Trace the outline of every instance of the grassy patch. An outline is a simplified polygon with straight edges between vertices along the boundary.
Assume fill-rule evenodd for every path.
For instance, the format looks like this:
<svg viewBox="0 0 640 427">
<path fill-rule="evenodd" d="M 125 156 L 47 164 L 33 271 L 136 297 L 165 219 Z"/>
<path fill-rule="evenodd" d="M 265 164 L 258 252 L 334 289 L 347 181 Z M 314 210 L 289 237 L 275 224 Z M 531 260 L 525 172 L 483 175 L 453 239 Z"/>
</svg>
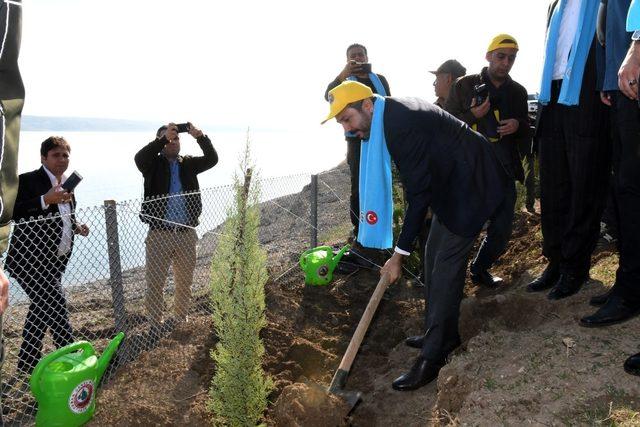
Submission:
<svg viewBox="0 0 640 427">
<path fill-rule="evenodd" d="M 593 279 L 601 281 L 604 285 L 611 285 L 615 280 L 615 274 L 618 267 L 618 255 L 611 255 L 602 259 L 594 265 L 591 269 L 590 274 Z"/>
<path fill-rule="evenodd" d="M 498 385 L 495 379 L 491 378 L 486 378 L 484 383 L 484 387 L 488 389 L 489 391 L 493 391 L 497 389 L 498 387 Z"/>
<path fill-rule="evenodd" d="M 610 426 L 628 427 L 633 426 L 640 426 L 640 414 L 638 407 L 637 397 L 633 397 L 627 394 L 623 391 L 612 386 L 607 386 L 607 394 L 589 402 L 581 404 L 573 410 L 558 416 L 561 421 L 568 425 Z"/>
</svg>

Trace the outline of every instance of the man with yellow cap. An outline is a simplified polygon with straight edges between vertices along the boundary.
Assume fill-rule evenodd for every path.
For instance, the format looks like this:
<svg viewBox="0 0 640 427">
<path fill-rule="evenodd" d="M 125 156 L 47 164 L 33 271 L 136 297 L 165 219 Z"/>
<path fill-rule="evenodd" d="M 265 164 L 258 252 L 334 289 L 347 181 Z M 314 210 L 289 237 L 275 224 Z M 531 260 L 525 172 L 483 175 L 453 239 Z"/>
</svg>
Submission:
<svg viewBox="0 0 640 427">
<path fill-rule="evenodd" d="M 470 129 L 466 124 L 434 105 L 418 98 L 397 98 L 374 95 L 370 88 L 358 82 L 346 81 L 329 91 L 330 112 L 325 121 L 334 118 L 344 129 L 362 139 L 362 153 L 360 165 L 360 226 L 358 240 L 371 238 L 385 247 L 391 247 L 385 239 L 378 240 L 378 233 L 389 236 L 393 209 L 379 209 L 374 206 L 388 207 L 391 196 L 390 160 L 396 164 L 406 192 L 407 207 L 402 228 L 393 254 L 381 270 L 381 274 L 388 274 L 391 284 L 401 277 L 403 258 L 409 255 L 429 206 L 434 215 L 426 246 L 425 269 L 426 282 L 425 295 L 428 305 L 425 315 L 425 333 L 420 339 L 421 353 L 409 371 L 392 382 L 393 388 L 401 391 L 419 388 L 436 378 L 447 357 L 460 343 L 458 328 L 459 307 L 463 292 L 465 271 L 469 253 L 483 225 L 503 201 L 508 178 L 498 159 L 494 148 L 484 137 Z"/>
<path fill-rule="evenodd" d="M 494 144 L 497 153 L 510 178 L 505 199 L 500 207 L 491 218 L 487 233 L 475 258 L 470 267 L 471 278 L 474 283 L 489 287 L 494 287 L 502 284 L 502 279 L 491 275 L 488 271 L 496 260 L 504 253 L 511 236 L 516 198 L 515 180 L 524 181 L 524 174 L 517 146 L 519 140 L 529 137 L 530 131 L 528 120 L 527 91 L 524 87 L 512 80 L 509 74 L 515 60 L 519 48 L 515 38 L 507 34 L 499 34 L 490 41 L 485 57 L 489 65 L 483 68 L 480 73 L 468 75 L 459 79 L 452 88 L 450 96 L 445 105 L 446 110 L 485 136 Z"/>
</svg>

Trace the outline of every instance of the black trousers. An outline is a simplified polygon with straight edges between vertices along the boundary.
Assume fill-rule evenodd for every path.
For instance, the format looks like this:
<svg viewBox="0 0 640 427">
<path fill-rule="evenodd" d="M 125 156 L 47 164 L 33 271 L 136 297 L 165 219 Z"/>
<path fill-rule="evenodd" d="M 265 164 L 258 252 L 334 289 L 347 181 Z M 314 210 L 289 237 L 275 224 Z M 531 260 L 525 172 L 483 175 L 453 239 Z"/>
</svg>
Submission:
<svg viewBox="0 0 640 427">
<path fill-rule="evenodd" d="M 542 109 L 538 133 L 539 137 L 540 184 L 541 192 L 541 221 L 543 237 L 543 253 L 551 263 L 559 264 L 562 272 L 578 276 L 587 276 L 590 268 L 590 258 L 599 234 L 599 223 L 602 215 L 610 165 L 610 145 L 608 135 L 608 123 L 604 119 L 606 110 L 594 115 L 603 117 L 586 117 L 580 106 L 566 106 L 552 102 Z M 557 99 L 558 88 L 555 89 L 552 99 Z"/>
<path fill-rule="evenodd" d="M 619 230 L 619 266 L 617 271 L 614 292 L 636 304 L 640 304 L 640 110 L 636 102 L 618 92 L 613 95 L 612 109 L 613 151 L 613 167 L 615 184 L 614 203 L 618 221 Z"/>
<path fill-rule="evenodd" d="M 426 245 L 425 263 L 424 267 L 426 279 L 424 290 L 425 296 L 425 337 L 422 350 L 422 357 L 436 364 L 443 364 L 448 354 L 460 345 L 459 324 L 460 304 L 462 300 L 468 259 L 476 237 L 463 237 L 452 233 L 434 214 Z"/>
<path fill-rule="evenodd" d="M 350 195 L 350 216 L 354 229 L 354 234 L 357 238 L 359 222 L 359 174 L 360 152 L 360 140 L 355 140 L 351 138 L 347 138 L 347 161 L 350 171 L 351 192 Z"/>
<path fill-rule="evenodd" d="M 42 356 L 42 343 L 47 329 L 51 330 L 54 343 L 58 348 L 73 342 L 73 334 L 69 319 L 66 301 L 61 285 L 61 278 L 66 266 L 69 257 L 55 257 L 49 266 L 26 271 L 16 279 L 31 301 L 25 322 L 22 334 L 23 339 L 19 353 L 18 370 L 27 373 L 31 373 Z"/>
</svg>

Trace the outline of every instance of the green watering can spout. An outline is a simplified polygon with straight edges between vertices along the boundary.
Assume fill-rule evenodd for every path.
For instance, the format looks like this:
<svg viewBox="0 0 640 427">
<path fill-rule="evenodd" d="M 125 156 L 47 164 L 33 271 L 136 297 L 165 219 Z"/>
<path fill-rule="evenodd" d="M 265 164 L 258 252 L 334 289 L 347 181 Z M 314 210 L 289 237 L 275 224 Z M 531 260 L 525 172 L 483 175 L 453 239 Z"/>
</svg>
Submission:
<svg viewBox="0 0 640 427">
<path fill-rule="evenodd" d="M 106 370 L 110 362 L 118 348 L 124 338 L 125 334 L 121 332 L 116 335 L 105 349 L 102 355 L 99 359 L 97 365 L 97 380 L 100 381 Z"/>
<path fill-rule="evenodd" d="M 332 269 L 335 269 L 345 252 L 350 249 L 350 245 L 346 244 L 348 245 L 343 246 L 339 252 L 331 259 L 331 263 Z"/>
</svg>

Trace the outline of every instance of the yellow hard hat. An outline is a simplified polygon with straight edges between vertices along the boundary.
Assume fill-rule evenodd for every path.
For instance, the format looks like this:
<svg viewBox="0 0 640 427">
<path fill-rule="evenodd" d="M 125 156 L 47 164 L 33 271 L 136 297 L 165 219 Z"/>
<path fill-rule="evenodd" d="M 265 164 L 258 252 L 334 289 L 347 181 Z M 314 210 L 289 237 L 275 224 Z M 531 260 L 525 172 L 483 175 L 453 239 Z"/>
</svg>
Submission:
<svg viewBox="0 0 640 427">
<path fill-rule="evenodd" d="M 507 34 L 499 34 L 492 39 L 487 49 L 487 53 L 500 48 L 513 48 L 517 50 L 519 49 L 518 44 L 515 38 Z"/>
<path fill-rule="evenodd" d="M 322 124 L 338 115 L 347 105 L 373 96 L 372 90 L 367 86 L 356 81 L 351 81 L 347 80 L 334 88 L 328 93 L 328 98 L 330 106 L 330 110 L 329 115 L 320 123 Z"/>
</svg>

